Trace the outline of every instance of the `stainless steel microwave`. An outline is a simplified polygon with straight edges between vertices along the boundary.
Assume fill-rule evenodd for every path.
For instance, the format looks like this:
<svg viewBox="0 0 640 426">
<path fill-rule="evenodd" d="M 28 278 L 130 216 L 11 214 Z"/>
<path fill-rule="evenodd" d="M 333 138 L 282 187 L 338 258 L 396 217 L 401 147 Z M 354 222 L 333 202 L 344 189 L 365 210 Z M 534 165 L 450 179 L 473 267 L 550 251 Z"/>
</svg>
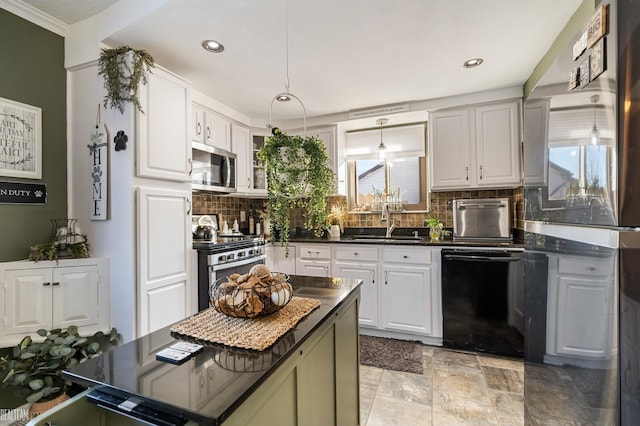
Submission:
<svg viewBox="0 0 640 426">
<path fill-rule="evenodd" d="M 236 172 L 237 157 L 234 153 L 211 146 L 195 142 L 192 142 L 192 160 L 193 164 L 192 179 L 192 190 L 226 193 L 232 193 L 237 191 L 236 182 Z"/>
</svg>

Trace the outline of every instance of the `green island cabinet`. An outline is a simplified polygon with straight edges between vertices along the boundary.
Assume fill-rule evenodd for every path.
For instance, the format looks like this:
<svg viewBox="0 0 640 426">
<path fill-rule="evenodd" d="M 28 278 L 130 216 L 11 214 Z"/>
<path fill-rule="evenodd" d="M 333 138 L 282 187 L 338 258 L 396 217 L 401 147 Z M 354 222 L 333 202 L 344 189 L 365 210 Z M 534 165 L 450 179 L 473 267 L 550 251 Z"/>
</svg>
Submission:
<svg viewBox="0 0 640 426">
<path fill-rule="evenodd" d="M 210 423 L 228 426 L 325 426 L 329 425 L 352 426 L 359 424 L 359 358 L 358 309 L 360 293 L 359 289 L 351 293 L 337 309 L 313 331 L 297 350 L 269 375 L 267 379 L 227 418 Z M 29 426 L 56 424 L 76 424 L 80 418 L 84 424 L 107 425 L 137 425 L 148 424 L 101 408 L 87 401 L 85 396 L 89 389 L 32 420 Z M 190 421 L 187 425 L 197 424 Z"/>
</svg>

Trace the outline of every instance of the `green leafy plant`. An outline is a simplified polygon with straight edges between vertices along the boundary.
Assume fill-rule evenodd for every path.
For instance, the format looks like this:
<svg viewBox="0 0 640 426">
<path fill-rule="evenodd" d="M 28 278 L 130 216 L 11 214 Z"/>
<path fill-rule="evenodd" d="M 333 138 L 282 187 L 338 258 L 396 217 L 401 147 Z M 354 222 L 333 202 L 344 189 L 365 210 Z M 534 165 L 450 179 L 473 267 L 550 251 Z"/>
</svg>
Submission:
<svg viewBox="0 0 640 426">
<path fill-rule="evenodd" d="M 141 82 L 147 84 L 147 76 L 155 65 L 153 57 L 146 50 L 137 50 L 125 45 L 119 47 L 106 49 L 101 49 L 98 65 L 98 75 L 102 75 L 104 79 L 104 86 L 108 92 L 104 98 L 104 108 L 111 107 L 116 108 L 123 114 L 125 102 L 130 101 L 137 107 L 139 111 L 144 112 L 138 98 L 139 87 Z"/>
<path fill-rule="evenodd" d="M 33 402 L 50 400 L 67 391 L 71 383 L 62 378 L 62 371 L 99 355 L 109 346 L 116 345 L 120 337 L 116 329 L 112 328 L 108 333 L 98 332 L 90 337 L 79 336 L 77 326 L 70 326 L 66 329 L 38 330 L 38 335 L 45 338 L 42 342 L 33 342 L 30 336 L 25 336 L 19 344 L 14 347 L 11 353 L 0 358 L 0 382 L 3 386 L 20 386 L 28 402 Z"/>
<path fill-rule="evenodd" d="M 267 176 L 267 211 L 272 229 L 276 233 L 281 244 L 286 247 L 288 252 L 292 211 L 297 208 L 305 208 L 305 229 L 313 231 L 315 236 L 321 237 L 327 227 L 328 215 L 326 198 L 334 192 L 334 177 L 324 144 L 313 136 L 303 138 L 299 136 L 289 136 L 274 127 L 271 137 L 266 140 L 264 146 L 257 152 L 257 158 L 265 168 Z"/>
<path fill-rule="evenodd" d="M 430 228 L 436 228 L 443 229 L 443 224 L 439 218 L 437 217 L 429 217 L 431 218 L 426 218 L 424 221 L 425 225 Z"/>
<path fill-rule="evenodd" d="M 65 250 L 61 251 L 59 241 L 54 239 L 46 243 L 36 245 L 31 247 L 32 248 L 28 259 L 36 262 L 41 260 L 58 261 L 61 252 L 66 253 L 66 257 L 79 258 L 86 258 L 90 257 L 90 247 L 87 241 L 87 235 L 73 234 L 74 242 L 65 243 Z"/>
</svg>

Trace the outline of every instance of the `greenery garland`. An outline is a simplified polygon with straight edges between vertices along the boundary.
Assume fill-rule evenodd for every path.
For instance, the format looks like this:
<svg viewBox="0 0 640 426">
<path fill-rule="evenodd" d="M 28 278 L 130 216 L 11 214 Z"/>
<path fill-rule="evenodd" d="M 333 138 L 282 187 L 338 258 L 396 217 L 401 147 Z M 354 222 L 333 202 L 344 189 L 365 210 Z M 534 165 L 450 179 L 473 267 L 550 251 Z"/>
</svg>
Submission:
<svg viewBox="0 0 640 426">
<path fill-rule="evenodd" d="M 98 66 L 98 75 L 102 75 L 104 79 L 104 87 L 108 90 L 104 98 L 104 108 L 117 108 L 124 114 L 124 103 L 129 100 L 137 107 L 140 112 L 144 112 L 138 98 L 138 93 L 140 82 L 147 84 L 147 75 L 154 66 L 154 59 L 147 51 L 133 49 L 128 46 L 124 45 L 119 47 L 107 49 L 101 49 Z M 131 63 L 127 60 L 127 52 L 132 52 Z"/>
<path fill-rule="evenodd" d="M 278 236 L 279 242 L 287 248 L 286 253 L 288 257 L 292 211 L 297 208 L 305 208 L 305 229 L 312 231 L 317 238 L 323 235 L 328 223 L 327 199 L 334 191 L 334 177 L 324 144 L 313 136 L 303 138 L 299 136 L 289 136 L 274 127 L 272 133 L 256 156 L 265 168 L 267 176 L 267 210 L 272 229 Z"/>
</svg>

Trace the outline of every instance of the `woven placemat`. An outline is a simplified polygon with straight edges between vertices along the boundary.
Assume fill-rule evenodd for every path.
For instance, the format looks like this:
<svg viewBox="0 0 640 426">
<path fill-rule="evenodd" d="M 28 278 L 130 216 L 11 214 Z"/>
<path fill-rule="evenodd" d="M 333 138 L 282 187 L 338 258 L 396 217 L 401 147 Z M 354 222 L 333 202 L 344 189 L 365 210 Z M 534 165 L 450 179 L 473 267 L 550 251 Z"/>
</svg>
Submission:
<svg viewBox="0 0 640 426">
<path fill-rule="evenodd" d="M 278 311 L 270 315 L 250 319 L 230 317 L 216 311 L 213 307 L 203 311 L 171 327 L 171 332 L 205 341 L 224 344 L 224 345 L 261 351 L 271 346 L 281 336 L 295 326 L 298 322 L 321 304 L 319 300 L 299 297 L 294 296 L 287 305 Z"/>
</svg>

